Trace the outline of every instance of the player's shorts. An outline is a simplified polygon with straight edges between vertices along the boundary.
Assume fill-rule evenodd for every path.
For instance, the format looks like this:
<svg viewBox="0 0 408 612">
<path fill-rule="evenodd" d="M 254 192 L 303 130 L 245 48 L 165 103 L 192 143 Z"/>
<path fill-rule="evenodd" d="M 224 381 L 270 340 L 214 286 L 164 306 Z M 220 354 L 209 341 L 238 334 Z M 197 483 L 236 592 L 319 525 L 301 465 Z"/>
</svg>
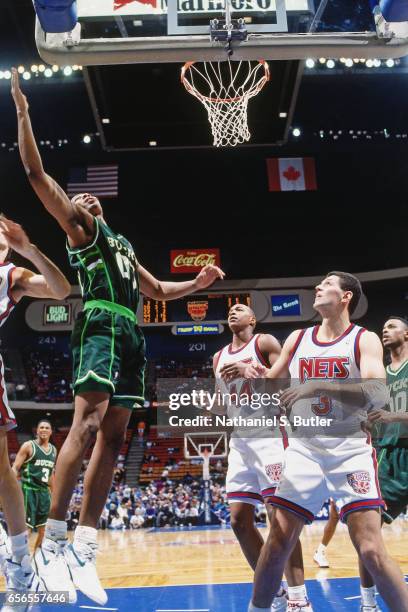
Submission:
<svg viewBox="0 0 408 612">
<path fill-rule="evenodd" d="M 311 523 L 326 499 L 330 497 L 335 501 L 341 519 L 344 523 L 350 513 L 358 510 L 385 507 L 378 482 L 376 453 L 372 446 L 362 438 L 324 438 L 309 440 L 292 438 L 284 456 L 285 462 L 282 478 L 275 495 L 270 498 L 270 504 L 293 513 L 301 518 L 307 523 Z"/>
<path fill-rule="evenodd" d="M 268 503 L 270 496 L 274 494 L 282 473 L 285 445 L 283 438 L 246 438 L 232 437 L 230 441 L 228 459 L 228 467 L 226 479 L 226 490 L 229 503 L 239 502 L 254 505 L 261 503 Z"/>
<path fill-rule="evenodd" d="M 31 529 L 40 527 L 45 525 L 49 514 L 51 502 L 51 494 L 48 488 L 38 489 L 23 485 L 24 506 L 25 506 L 26 523 Z"/>
<path fill-rule="evenodd" d="M 73 371 L 74 391 L 75 395 L 87 391 L 103 391 L 111 394 L 110 405 L 122 406 L 130 409 L 143 406 L 144 396 L 145 342 L 143 334 L 137 323 L 135 315 L 128 309 L 118 305 L 98 300 L 84 305 L 84 310 L 77 318 L 71 338 L 71 344 L 73 359 Z"/>
<path fill-rule="evenodd" d="M 6 387 L 6 383 L 4 377 L 4 364 L 2 358 L 0 354 L 0 430 L 8 431 L 16 427 L 16 422 L 15 417 L 9 405 Z"/>
<path fill-rule="evenodd" d="M 378 450 L 378 476 L 381 489 L 387 508 L 383 513 L 384 522 L 390 523 L 402 513 L 405 511 L 408 505 L 408 448 L 390 446 Z"/>
</svg>

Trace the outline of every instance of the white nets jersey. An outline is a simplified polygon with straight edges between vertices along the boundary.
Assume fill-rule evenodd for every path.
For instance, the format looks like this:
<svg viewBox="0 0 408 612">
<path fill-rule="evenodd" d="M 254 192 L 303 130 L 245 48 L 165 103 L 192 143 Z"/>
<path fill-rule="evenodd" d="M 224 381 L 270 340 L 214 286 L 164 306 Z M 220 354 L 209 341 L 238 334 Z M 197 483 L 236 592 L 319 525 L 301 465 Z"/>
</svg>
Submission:
<svg viewBox="0 0 408 612">
<path fill-rule="evenodd" d="M 0 326 L 4 324 L 8 317 L 11 312 L 15 306 L 15 303 L 11 295 L 12 281 L 12 272 L 15 267 L 14 264 L 8 263 L 0 264 Z"/>
<path fill-rule="evenodd" d="M 293 414 L 307 418 L 318 416 L 334 420 L 334 428 L 299 427 L 298 437 L 291 437 L 286 453 L 283 475 L 276 493 L 268 499 L 273 505 L 294 513 L 307 522 L 312 522 L 327 497 L 334 499 L 340 512 L 340 518 L 344 521 L 351 512 L 384 506 L 378 482 L 376 454 L 370 443 L 369 437 L 360 429 L 365 412 L 353 407 L 348 408 L 325 396 L 300 400 L 294 404 Z M 322 342 L 318 340 L 319 325 L 301 331 L 293 349 L 289 368 L 293 384 L 301 384 L 309 379 L 334 381 L 361 380 L 359 339 L 365 330 L 357 325 L 351 324 L 339 338 L 332 342 Z"/>
<path fill-rule="evenodd" d="M 284 452 L 287 442 L 287 435 L 284 427 L 276 427 L 273 431 L 262 428 L 255 428 L 243 427 L 232 433 L 229 444 L 228 467 L 226 482 L 227 495 L 229 503 L 244 503 L 255 505 L 263 501 L 268 501 L 270 496 L 274 494 L 282 473 Z M 257 408 L 243 405 L 243 398 L 248 395 L 254 397 L 253 381 L 237 378 L 227 383 L 220 378 L 220 370 L 223 365 L 240 361 L 256 363 L 269 367 L 264 358 L 259 348 L 260 333 L 252 337 L 249 342 L 240 349 L 234 351 L 231 344 L 223 348 L 218 355 L 218 360 L 215 365 L 215 373 L 219 390 L 225 394 L 237 394 L 239 406 L 232 402 L 226 404 L 228 416 L 257 417 Z"/>
<path fill-rule="evenodd" d="M 360 349 L 359 344 L 360 338 L 365 329 L 352 323 L 341 336 L 332 342 L 321 342 L 318 338 L 319 325 L 302 330 L 299 335 L 291 354 L 289 365 L 292 386 L 305 383 L 309 380 L 336 381 L 346 383 L 361 380 L 360 367 Z M 348 406 L 323 395 L 318 397 L 299 400 L 293 407 L 292 415 L 306 418 L 316 416 L 334 419 L 330 429 L 330 435 L 344 435 L 357 431 L 361 432 L 361 423 L 366 417 L 366 411 Z M 318 428 L 314 428 L 314 434 L 318 435 L 323 432 Z M 328 428 L 323 428 L 325 435 L 329 434 Z M 311 430 L 307 427 L 309 434 Z"/>
<path fill-rule="evenodd" d="M 222 379 L 220 375 L 220 370 L 224 365 L 238 362 L 251 363 L 259 363 L 267 367 L 271 366 L 266 362 L 259 348 L 259 342 L 260 334 L 256 334 L 242 347 L 237 350 L 232 350 L 232 344 L 225 346 L 218 354 L 215 370 L 215 374 L 217 381 L 218 387 L 223 394 L 230 394 L 233 398 L 243 396 L 248 394 L 251 395 L 251 381 L 241 378 L 237 378 L 227 382 Z M 236 407 L 235 403 L 231 403 L 227 406 L 229 416 L 235 416 L 235 413 L 231 411 Z"/>
<path fill-rule="evenodd" d="M 12 272 L 15 267 L 12 263 L 4 263 L 0 265 L 0 326 L 4 324 L 15 305 L 15 303 L 11 295 L 12 279 Z M 0 355 L 0 429 L 7 431 L 13 428 L 16 424 L 14 415 L 10 408 L 7 397 L 6 384 L 4 378 L 4 364 Z"/>
</svg>

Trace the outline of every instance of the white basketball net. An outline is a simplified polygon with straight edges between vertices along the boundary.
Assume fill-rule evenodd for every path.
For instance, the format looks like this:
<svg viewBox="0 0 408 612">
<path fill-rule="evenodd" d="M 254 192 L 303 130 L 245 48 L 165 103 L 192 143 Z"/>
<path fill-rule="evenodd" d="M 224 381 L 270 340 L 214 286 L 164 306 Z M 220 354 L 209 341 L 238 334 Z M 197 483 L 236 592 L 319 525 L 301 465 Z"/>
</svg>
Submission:
<svg viewBox="0 0 408 612">
<path fill-rule="evenodd" d="M 192 62 L 186 63 L 182 69 L 181 80 L 188 92 L 198 98 L 207 111 L 213 137 L 213 144 L 217 147 L 238 145 L 248 141 L 251 135 L 248 127 L 247 114 L 249 99 L 257 95 L 269 79 L 269 65 L 263 60 L 254 63 L 249 60 L 233 62 L 229 60 L 222 62 L 203 62 L 199 64 Z"/>
</svg>

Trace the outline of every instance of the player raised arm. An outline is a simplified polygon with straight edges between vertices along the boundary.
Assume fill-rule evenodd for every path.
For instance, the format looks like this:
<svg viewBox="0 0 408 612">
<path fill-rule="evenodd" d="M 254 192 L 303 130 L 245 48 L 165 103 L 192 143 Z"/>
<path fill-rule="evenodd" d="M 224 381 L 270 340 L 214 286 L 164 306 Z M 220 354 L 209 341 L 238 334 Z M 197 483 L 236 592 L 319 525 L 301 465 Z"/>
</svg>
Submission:
<svg viewBox="0 0 408 612">
<path fill-rule="evenodd" d="M 174 300 L 199 290 L 202 290 L 208 287 L 217 279 L 223 279 L 225 276 L 224 272 L 218 267 L 210 264 L 208 264 L 197 274 L 196 278 L 188 281 L 181 282 L 161 281 L 157 279 L 144 268 L 141 266 L 138 267 L 138 271 L 140 283 L 140 290 L 144 295 L 153 299 L 162 300 Z"/>
<path fill-rule="evenodd" d="M 79 247 L 90 242 L 94 234 L 94 220 L 91 214 L 71 201 L 57 182 L 45 172 L 33 132 L 29 112 L 29 107 L 26 96 L 22 92 L 20 88 L 18 71 L 14 67 L 12 71 L 11 92 L 16 106 L 18 125 L 18 141 L 20 154 L 28 180 L 41 201 L 50 214 L 55 217 L 61 227 L 72 241 L 72 246 Z"/>
<path fill-rule="evenodd" d="M 35 245 L 31 243 L 27 235 L 21 226 L 1 215 L 0 220 L 0 230 L 7 239 L 9 247 L 33 263 L 40 273 L 38 274 L 24 268 L 18 267 L 13 270 L 11 291 L 14 301 L 18 302 L 22 297 L 27 296 L 43 298 L 64 299 L 69 295 L 71 288 L 68 281 L 58 267 L 45 256 Z"/>
<path fill-rule="evenodd" d="M 268 369 L 260 364 L 250 364 L 241 361 L 224 364 L 220 370 L 220 376 L 226 380 L 238 377 L 247 378 L 247 373 L 251 373 L 251 365 L 254 369 L 255 372 L 259 370 L 259 376 L 266 376 Z M 282 349 L 277 339 L 273 336 L 269 334 L 260 334 L 258 344 L 259 349 L 268 362 L 270 366 L 273 366 L 279 358 Z"/>
<path fill-rule="evenodd" d="M 252 364 L 248 365 L 245 371 L 245 378 L 251 378 L 262 377 L 276 379 L 285 379 L 289 377 L 289 362 L 297 341 L 302 330 L 296 330 L 289 335 L 281 349 L 278 341 L 271 336 L 267 335 L 275 340 L 274 344 L 270 346 L 269 361 L 271 364 L 271 368 L 267 368 L 259 364 Z M 261 349 L 263 352 L 262 343 L 261 345 Z"/>
<path fill-rule="evenodd" d="M 13 464 L 12 469 L 17 476 L 18 476 L 23 465 L 26 462 L 31 458 L 32 454 L 32 445 L 29 440 L 22 445 L 18 451 Z"/>
</svg>

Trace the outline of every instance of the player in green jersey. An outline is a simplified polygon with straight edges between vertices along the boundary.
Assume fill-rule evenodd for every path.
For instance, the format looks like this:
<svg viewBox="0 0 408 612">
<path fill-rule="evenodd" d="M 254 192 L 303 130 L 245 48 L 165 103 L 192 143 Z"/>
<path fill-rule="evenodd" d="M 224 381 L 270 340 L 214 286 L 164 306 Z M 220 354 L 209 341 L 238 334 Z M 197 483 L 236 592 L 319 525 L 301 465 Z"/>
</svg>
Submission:
<svg viewBox="0 0 408 612">
<path fill-rule="evenodd" d="M 38 533 L 34 549 L 38 548 L 41 544 L 44 536 L 46 522 L 50 508 L 53 474 L 57 456 L 57 450 L 50 442 L 52 431 L 51 423 L 47 420 L 40 420 L 37 426 L 35 440 L 25 442 L 20 448 L 16 456 L 13 467 L 17 476 L 20 472 L 26 515 L 26 524 L 31 529 L 36 529 Z"/>
<path fill-rule="evenodd" d="M 368 416 L 369 421 L 375 426 L 373 431 L 377 431 L 375 444 L 377 449 L 378 467 L 378 475 L 381 492 L 387 507 L 382 513 L 383 522 L 390 523 L 407 509 L 408 501 L 408 320 L 398 316 L 392 316 L 384 323 L 382 339 L 384 347 L 389 351 L 391 360 L 386 369 L 387 383 L 390 393 L 390 404 L 389 409 L 372 410 Z M 375 597 L 376 588 L 371 576 L 364 567 L 360 566 L 363 601 L 367 605 L 361 609 L 365 612 L 377 610 Z"/>
<path fill-rule="evenodd" d="M 386 322 L 383 329 L 383 346 L 390 351 L 391 363 L 386 367 L 387 383 L 390 393 L 390 410 L 376 411 L 369 415 L 370 420 L 375 423 L 381 423 L 380 438 L 377 443 L 380 487 L 388 509 L 383 514 L 385 522 L 390 523 L 406 509 L 408 504 L 408 320 L 398 317 L 391 317 Z"/>
<path fill-rule="evenodd" d="M 145 296 L 161 300 L 176 299 L 207 287 L 225 275 L 217 266 L 206 265 L 194 280 L 176 283 L 159 281 L 140 265 L 129 242 L 107 225 L 99 199 L 89 194 L 79 194 L 70 200 L 62 189 L 44 170 L 32 130 L 26 98 L 20 90 L 17 71 L 13 70 L 12 93 L 17 109 L 20 155 L 30 183 L 44 206 L 66 233 L 70 263 L 78 273 L 83 295 L 84 309 L 74 328 L 72 339 L 74 375 L 75 412 L 72 427 L 59 455 L 50 512 L 43 543 L 35 556 L 36 568 L 50 590 L 69 590 L 71 575 L 75 586 L 101 606 L 108 600 L 96 574 L 96 527 L 111 486 L 113 471 L 125 434 L 131 413 L 129 409 L 143 402 L 144 339 L 136 318 L 140 290 Z M 83 500 L 79 522 L 72 545 L 67 545 L 65 517 L 86 451 L 96 434 L 96 441 L 85 476 Z"/>
</svg>

